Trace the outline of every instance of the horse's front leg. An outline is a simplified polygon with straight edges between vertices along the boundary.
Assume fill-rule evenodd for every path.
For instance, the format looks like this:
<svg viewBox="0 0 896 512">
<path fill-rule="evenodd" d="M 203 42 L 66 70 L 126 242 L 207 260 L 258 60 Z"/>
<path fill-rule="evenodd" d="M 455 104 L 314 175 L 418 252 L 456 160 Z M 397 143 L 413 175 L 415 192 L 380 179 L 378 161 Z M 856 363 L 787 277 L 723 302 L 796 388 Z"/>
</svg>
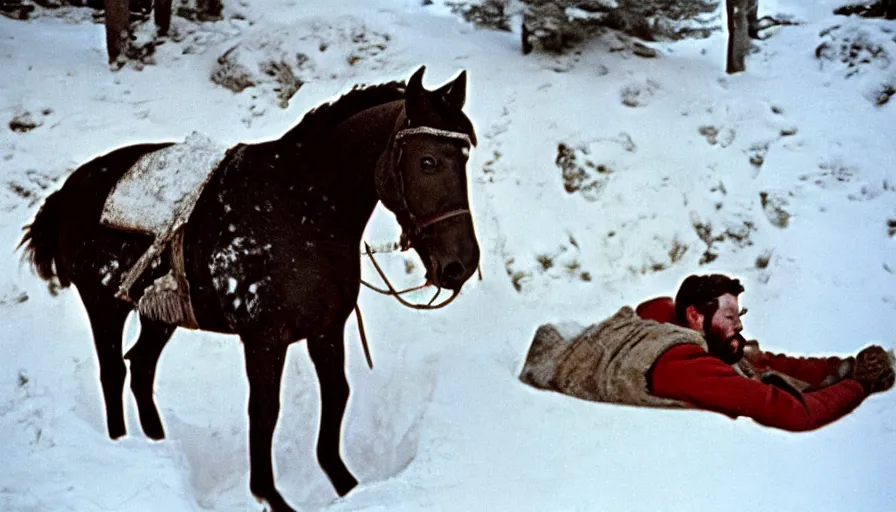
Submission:
<svg viewBox="0 0 896 512">
<path fill-rule="evenodd" d="M 275 337 L 263 335 L 255 337 L 241 336 L 244 344 L 245 361 L 249 387 L 249 403 L 248 407 L 249 423 L 250 479 L 250 489 L 255 496 L 266 501 L 273 512 L 293 511 L 275 487 L 272 460 L 272 447 L 273 435 L 280 410 L 280 384 L 288 345 Z"/>
<path fill-rule="evenodd" d="M 338 327 L 331 328 L 328 332 L 308 339 L 308 350 L 319 380 L 321 402 L 320 425 L 317 446 L 317 454 L 319 463 L 340 496 L 344 496 L 356 486 L 358 482 L 345 465 L 340 455 L 341 426 L 350 390 L 345 376 L 344 359 L 344 323 L 337 322 Z"/>
</svg>

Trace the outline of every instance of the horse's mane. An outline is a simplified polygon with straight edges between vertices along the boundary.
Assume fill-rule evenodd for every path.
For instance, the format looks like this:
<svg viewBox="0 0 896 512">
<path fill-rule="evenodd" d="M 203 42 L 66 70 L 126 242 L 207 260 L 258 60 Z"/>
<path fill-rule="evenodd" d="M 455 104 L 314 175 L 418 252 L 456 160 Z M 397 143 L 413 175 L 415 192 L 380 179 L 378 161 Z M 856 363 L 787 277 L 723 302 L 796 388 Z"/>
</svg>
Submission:
<svg viewBox="0 0 896 512">
<path fill-rule="evenodd" d="M 387 83 L 369 86 L 357 85 L 350 91 L 333 102 L 323 104 L 309 111 L 296 126 L 289 130 L 286 136 L 292 140 L 305 140 L 312 139 L 323 133 L 327 133 L 339 124 L 356 114 L 364 110 L 394 101 L 404 99 L 406 84 L 402 81 L 395 81 Z"/>
</svg>

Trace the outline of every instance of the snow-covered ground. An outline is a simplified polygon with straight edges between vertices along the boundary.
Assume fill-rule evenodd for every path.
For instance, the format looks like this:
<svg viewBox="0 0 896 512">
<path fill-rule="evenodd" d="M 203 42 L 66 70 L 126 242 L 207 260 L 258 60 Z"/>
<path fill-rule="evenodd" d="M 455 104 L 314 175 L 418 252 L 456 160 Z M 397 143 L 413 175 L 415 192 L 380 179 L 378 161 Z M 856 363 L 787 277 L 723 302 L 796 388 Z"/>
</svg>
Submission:
<svg viewBox="0 0 896 512">
<path fill-rule="evenodd" d="M 549 321 L 597 322 L 626 304 L 673 291 L 689 273 L 727 272 L 745 281 L 746 332 L 766 349 L 797 354 L 850 354 L 871 343 L 896 346 L 896 236 L 887 221 L 896 224 L 896 99 L 877 105 L 887 86 L 896 87 L 896 22 L 832 16 L 837 0 L 761 2 L 764 12 L 790 14 L 804 24 L 779 28 L 748 57 L 746 74 L 724 75 L 725 37 L 656 44 L 658 59 L 635 57 L 627 43 L 610 34 L 567 56 L 520 55 L 518 34 L 476 29 L 437 4 L 424 8 L 419 0 L 225 2 L 229 21 L 201 24 L 174 19 L 179 41 L 159 46 L 156 66 L 108 72 L 102 27 L 84 15 L 46 16 L 24 23 L 0 17 L 0 234 L 6 256 L 0 264 L 0 511 L 104 511 L 261 510 L 248 491 L 246 388 L 237 338 L 180 330 L 161 358 L 155 391 L 169 439 L 153 443 L 141 435 L 132 398 L 127 395 L 129 437 L 108 441 L 91 334 L 75 289 L 52 296 L 12 250 L 39 204 L 79 163 L 116 147 L 143 141 L 182 140 L 195 129 L 223 144 L 277 138 L 310 108 L 340 95 L 356 84 L 407 78 L 421 64 L 428 65 L 424 84 L 433 88 L 465 68 L 469 74 L 467 110 L 481 139 L 468 165 L 474 216 L 483 253 L 481 281 L 473 279 L 450 307 L 428 313 L 404 309 L 392 300 L 363 290 L 360 299 L 375 366 L 367 370 L 353 319 L 345 329 L 351 397 L 344 427 L 343 454 L 361 484 L 339 500 L 315 461 L 318 386 L 303 343 L 293 346 L 285 375 L 275 449 L 277 484 L 296 508 L 344 510 L 670 510 L 896 511 L 896 392 L 873 396 L 848 417 L 813 433 L 791 434 L 706 412 L 648 410 L 585 402 L 528 388 L 516 379 L 535 327 Z M 230 64 L 251 67 L 270 55 L 304 55 L 295 66 L 304 84 L 283 109 L 273 81 L 233 92 L 210 81 L 221 55 L 239 42 Z M 388 212 L 377 210 L 365 238 L 376 245 L 397 240 L 398 229 Z M 411 253 L 382 257 L 389 273 L 408 285 L 423 273 L 404 274 Z M 23 134 L 5 126 L 26 113 L 37 127 Z M 125 334 L 135 340 L 138 323 L 133 318 Z"/>
</svg>

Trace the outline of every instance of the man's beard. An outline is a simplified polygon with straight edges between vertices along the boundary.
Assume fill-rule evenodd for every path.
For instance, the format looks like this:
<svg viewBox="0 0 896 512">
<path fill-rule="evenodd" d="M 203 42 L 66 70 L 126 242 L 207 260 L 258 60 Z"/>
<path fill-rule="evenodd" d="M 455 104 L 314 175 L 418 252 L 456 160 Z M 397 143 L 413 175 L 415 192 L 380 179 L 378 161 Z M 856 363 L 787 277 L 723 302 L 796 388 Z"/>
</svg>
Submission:
<svg viewBox="0 0 896 512">
<path fill-rule="evenodd" d="M 712 327 L 711 323 L 708 318 L 704 325 L 704 331 L 709 353 L 723 361 L 725 364 L 732 365 L 738 363 L 742 358 L 744 353 L 745 339 L 738 333 L 730 337 L 725 338 Z"/>
</svg>

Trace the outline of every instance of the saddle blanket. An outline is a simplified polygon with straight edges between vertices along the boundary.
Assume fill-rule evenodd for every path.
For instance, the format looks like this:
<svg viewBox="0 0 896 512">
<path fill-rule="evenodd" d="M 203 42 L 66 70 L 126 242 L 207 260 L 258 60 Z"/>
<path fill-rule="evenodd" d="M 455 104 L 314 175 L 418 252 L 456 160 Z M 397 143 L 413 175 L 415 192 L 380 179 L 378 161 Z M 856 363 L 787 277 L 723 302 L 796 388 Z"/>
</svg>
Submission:
<svg viewBox="0 0 896 512">
<path fill-rule="evenodd" d="M 113 189 L 104 205 L 101 222 L 106 225 L 121 229 L 148 233 L 160 238 L 169 234 L 180 224 L 185 223 L 194 208 L 203 189 L 226 154 L 227 148 L 219 145 L 203 134 L 194 131 L 182 142 L 144 155 L 126 172 Z"/>
</svg>

